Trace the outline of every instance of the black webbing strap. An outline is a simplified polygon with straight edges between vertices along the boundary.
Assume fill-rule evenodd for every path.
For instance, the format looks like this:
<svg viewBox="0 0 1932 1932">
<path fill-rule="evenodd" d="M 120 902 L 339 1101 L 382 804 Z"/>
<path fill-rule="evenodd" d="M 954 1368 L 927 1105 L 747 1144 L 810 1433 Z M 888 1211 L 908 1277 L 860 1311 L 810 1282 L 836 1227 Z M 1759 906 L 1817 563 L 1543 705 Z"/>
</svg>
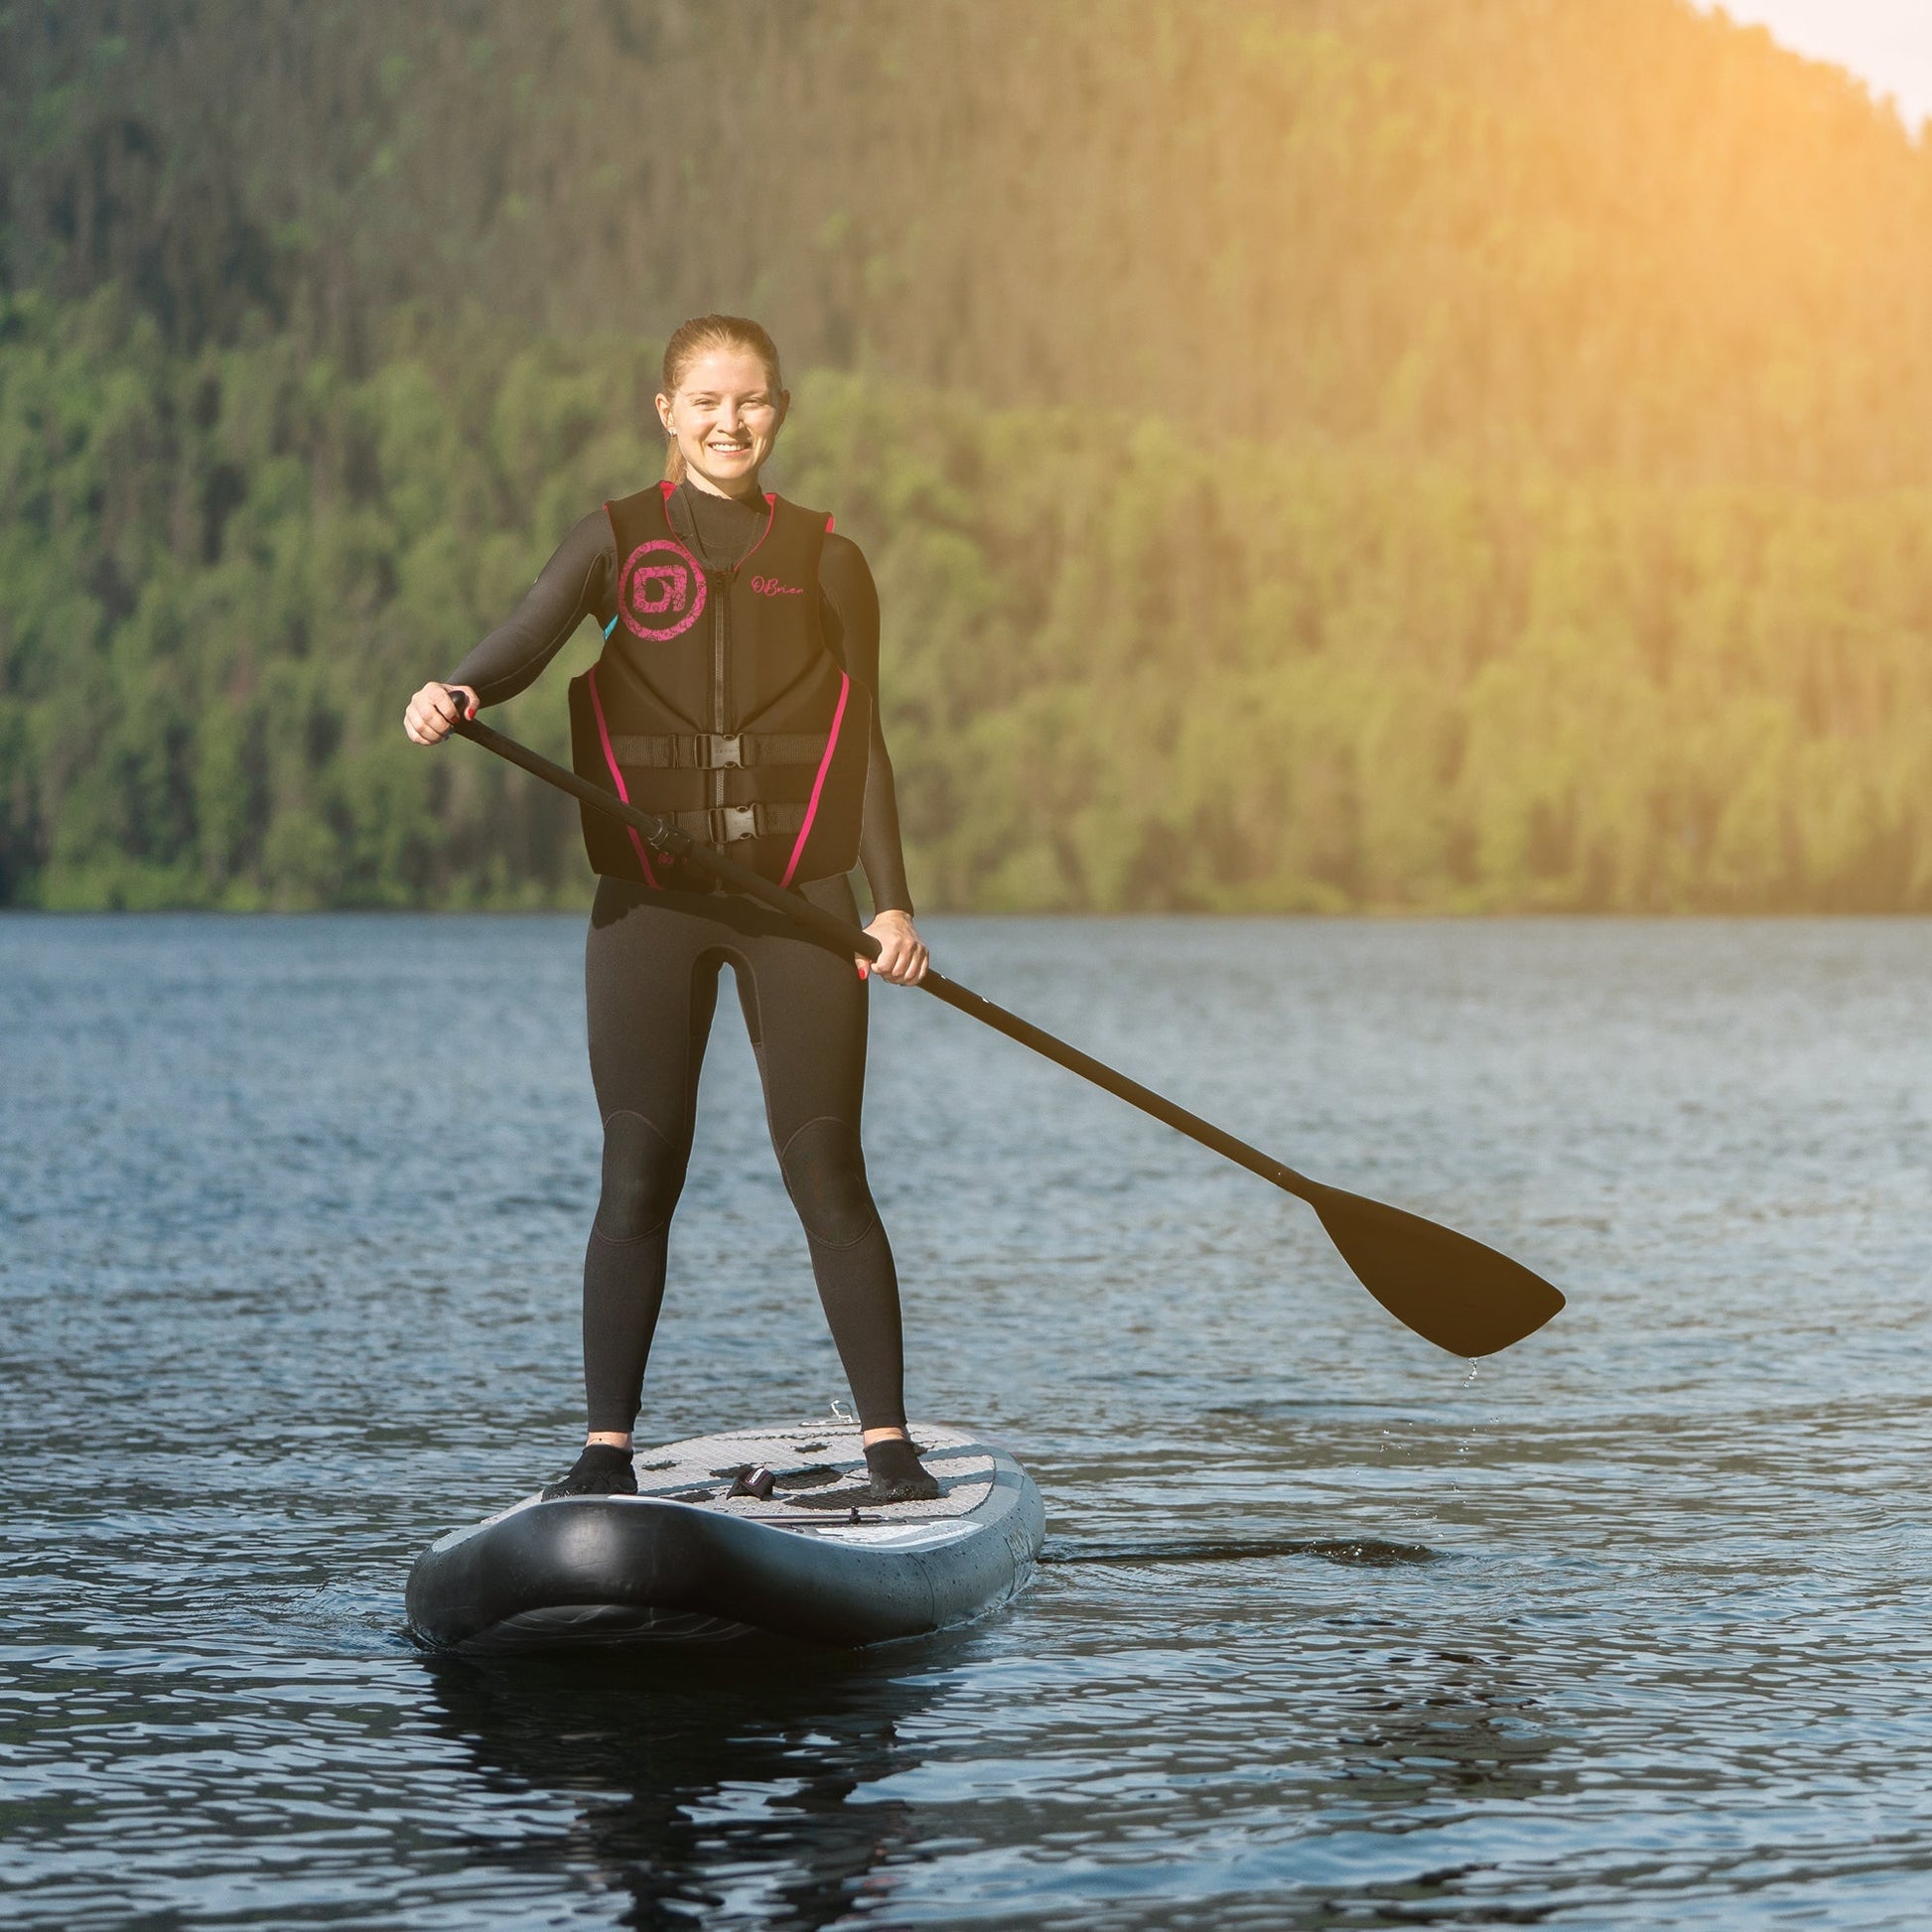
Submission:
<svg viewBox="0 0 1932 1932">
<path fill-rule="evenodd" d="M 612 751 L 620 766 L 709 770 L 791 764 L 815 765 L 825 751 L 825 735 L 808 733 L 743 733 L 730 735 L 706 734 L 663 736 L 612 735 Z"/>
<path fill-rule="evenodd" d="M 795 804 L 757 804 L 671 812 L 660 814 L 694 837 L 717 847 L 754 836 L 794 838 L 805 822 L 806 807 Z"/>
</svg>

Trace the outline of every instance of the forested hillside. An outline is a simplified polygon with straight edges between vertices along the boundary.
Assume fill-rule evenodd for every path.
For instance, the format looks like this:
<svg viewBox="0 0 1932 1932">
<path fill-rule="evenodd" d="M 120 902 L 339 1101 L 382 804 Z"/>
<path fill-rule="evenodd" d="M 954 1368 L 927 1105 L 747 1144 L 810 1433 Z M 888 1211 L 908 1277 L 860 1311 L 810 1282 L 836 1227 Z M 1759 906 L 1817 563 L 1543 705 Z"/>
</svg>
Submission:
<svg viewBox="0 0 1932 1932">
<path fill-rule="evenodd" d="M 773 322 L 800 391 L 779 486 L 832 507 L 873 556 L 888 604 L 886 702 L 923 901 L 985 906 L 1891 908 L 1932 906 L 1932 155 L 1842 76 L 1674 0 L 1135 0 L 1043 9 L 1007 0 L 588 0 L 542 9 L 489 0 L 392 8 L 287 0 L 0 0 L 0 903 L 553 903 L 584 892 L 570 817 L 466 748 L 414 753 L 396 728 L 401 699 L 503 611 L 577 513 L 657 472 L 648 400 L 662 332 L 694 309 L 747 307 Z M 563 666 L 512 710 L 511 728 L 560 743 Z"/>
</svg>

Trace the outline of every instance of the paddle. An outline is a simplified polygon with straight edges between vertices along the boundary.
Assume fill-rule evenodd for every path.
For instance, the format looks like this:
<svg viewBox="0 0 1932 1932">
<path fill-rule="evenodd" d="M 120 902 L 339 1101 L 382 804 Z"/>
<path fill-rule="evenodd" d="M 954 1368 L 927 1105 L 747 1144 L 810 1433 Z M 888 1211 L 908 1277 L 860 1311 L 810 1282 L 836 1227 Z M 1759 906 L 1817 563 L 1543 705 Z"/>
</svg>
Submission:
<svg viewBox="0 0 1932 1932">
<path fill-rule="evenodd" d="M 1315 1181 L 930 968 L 920 988 L 937 999 L 1040 1054 L 1311 1204 L 1334 1244 L 1367 1291 L 1392 1314 L 1425 1338 L 1463 1358 L 1492 1354 L 1533 1332 L 1566 1306 L 1562 1294 L 1526 1267 L 1467 1236 L 1401 1209 Z M 606 789 L 473 719 L 456 723 L 454 731 L 632 828 L 657 849 L 702 866 L 722 884 L 770 905 L 829 944 L 872 959 L 882 950 L 872 936 L 691 837 L 675 824 L 630 806 Z"/>
</svg>

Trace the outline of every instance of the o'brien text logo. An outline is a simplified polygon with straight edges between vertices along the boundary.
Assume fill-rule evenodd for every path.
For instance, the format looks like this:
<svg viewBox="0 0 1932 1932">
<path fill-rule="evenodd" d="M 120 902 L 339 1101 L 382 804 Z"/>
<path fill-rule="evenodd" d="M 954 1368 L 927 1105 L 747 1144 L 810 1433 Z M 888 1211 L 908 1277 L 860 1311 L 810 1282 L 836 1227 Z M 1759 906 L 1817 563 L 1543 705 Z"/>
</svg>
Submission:
<svg viewBox="0 0 1932 1932">
<path fill-rule="evenodd" d="M 751 587 L 755 593 L 763 596 L 791 596 L 803 594 L 803 587 L 784 584 L 773 578 L 755 575 L 751 580 Z"/>
</svg>

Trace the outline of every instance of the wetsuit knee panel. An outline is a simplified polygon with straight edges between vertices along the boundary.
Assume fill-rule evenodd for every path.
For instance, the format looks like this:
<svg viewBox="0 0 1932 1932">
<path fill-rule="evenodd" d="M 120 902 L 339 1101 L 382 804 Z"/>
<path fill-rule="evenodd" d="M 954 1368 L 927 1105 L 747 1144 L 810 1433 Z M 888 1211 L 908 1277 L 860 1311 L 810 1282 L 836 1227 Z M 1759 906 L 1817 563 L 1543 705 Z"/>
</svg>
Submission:
<svg viewBox="0 0 1932 1932">
<path fill-rule="evenodd" d="M 637 1240 L 662 1228 L 670 1220 L 682 1188 L 686 1158 L 643 1115 L 621 1110 L 606 1118 L 600 1203 L 596 1217 L 596 1229 L 609 1240 Z"/>
<path fill-rule="evenodd" d="M 791 1135 L 780 1155 L 780 1165 L 787 1189 L 808 1236 L 832 1246 L 849 1246 L 864 1238 L 878 1221 L 869 1186 L 858 1133 L 844 1122 L 829 1117 L 811 1121 Z"/>
</svg>

